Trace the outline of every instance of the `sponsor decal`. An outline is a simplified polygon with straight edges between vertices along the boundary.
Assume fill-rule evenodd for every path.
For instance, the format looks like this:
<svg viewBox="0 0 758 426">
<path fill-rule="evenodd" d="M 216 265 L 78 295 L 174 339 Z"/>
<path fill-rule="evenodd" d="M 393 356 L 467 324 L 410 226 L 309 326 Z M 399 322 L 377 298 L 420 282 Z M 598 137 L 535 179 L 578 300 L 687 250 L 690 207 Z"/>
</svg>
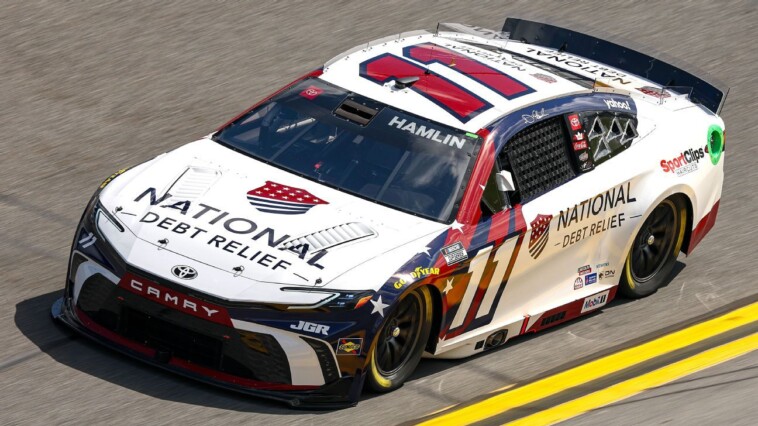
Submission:
<svg viewBox="0 0 758 426">
<path fill-rule="evenodd" d="M 629 101 L 620 101 L 612 98 L 610 99 L 603 99 L 604 102 L 608 108 L 622 109 L 623 110 L 631 111 L 631 107 L 629 103 Z"/>
<path fill-rule="evenodd" d="M 582 125 L 580 120 L 578 114 L 572 114 L 568 116 L 569 123 L 572 131 L 582 130 Z"/>
<path fill-rule="evenodd" d="M 609 266 L 609 262 L 605 261 L 606 262 L 598 263 L 595 265 L 596 269 L 598 269 Z"/>
<path fill-rule="evenodd" d="M 599 273 L 599 279 L 604 279 L 611 278 L 615 277 L 615 270 L 604 270 Z"/>
<path fill-rule="evenodd" d="M 590 273 L 592 274 L 588 274 L 585 278 L 585 285 L 589 285 L 593 284 L 597 282 L 597 273 Z"/>
<path fill-rule="evenodd" d="M 196 278 L 198 274 L 195 269 L 189 266 L 183 265 L 175 265 L 171 270 L 172 274 L 178 278 L 185 280 L 188 280 Z"/>
<path fill-rule="evenodd" d="M 504 53 L 491 51 L 477 48 L 473 46 L 464 44 L 452 44 L 444 43 L 443 46 L 450 49 L 486 59 L 505 66 L 521 71 L 526 71 L 526 69 L 520 62 L 513 60 L 511 55 Z M 444 42 L 444 40 L 440 40 L 440 42 Z"/>
<path fill-rule="evenodd" d="M 705 158 L 705 153 L 707 153 L 707 147 L 705 148 L 693 149 L 689 149 L 683 152 L 677 157 L 671 160 L 661 160 L 660 165 L 664 172 L 668 173 L 669 172 L 676 174 L 678 176 L 682 176 L 698 170 L 698 164 L 701 159 Z"/>
<path fill-rule="evenodd" d="M 608 68 L 600 64 L 591 62 L 586 59 L 547 48 L 534 48 L 528 47 L 526 53 L 548 62 L 553 62 L 561 64 L 567 67 L 572 68 L 576 71 L 581 71 L 583 74 L 602 79 L 610 79 L 611 82 L 627 85 L 633 83 L 629 80 L 625 80 L 627 75 L 618 71 Z"/>
<path fill-rule="evenodd" d="M 549 115 L 544 112 L 544 108 L 543 107 L 540 111 L 534 110 L 533 110 L 531 114 L 527 115 L 522 115 L 524 122 L 528 124 L 533 123 Z"/>
<path fill-rule="evenodd" d="M 588 160 L 589 156 L 588 152 L 584 151 L 586 152 L 581 153 L 578 157 L 579 161 L 584 162 Z"/>
<path fill-rule="evenodd" d="M 184 294 L 174 290 L 169 289 L 151 281 L 126 273 L 119 282 L 120 287 L 130 292 L 141 296 L 147 299 L 196 317 L 204 319 L 224 325 L 231 326 L 231 321 L 227 312 L 224 308 Z"/>
<path fill-rule="evenodd" d="M 637 88 L 637 90 L 649 96 L 655 97 L 659 99 L 669 98 L 671 95 L 669 92 L 663 89 L 649 86 L 645 86 L 643 87 Z"/>
<path fill-rule="evenodd" d="M 609 292 L 609 290 L 604 291 L 604 292 L 588 297 L 584 299 L 583 306 L 580 313 L 584 313 L 589 311 L 594 310 L 603 306 L 607 303 L 607 299 Z"/>
<path fill-rule="evenodd" d="M 399 279 L 401 280 L 396 281 L 392 284 L 395 289 L 399 289 L 403 287 L 406 283 L 407 282 L 403 279 Z"/>
<path fill-rule="evenodd" d="M 572 143 L 572 144 L 574 151 L 582 151 L 587 149 L 588 147 L 586 140 L 581 140 L 583 141 L 577 141 Z"/>
<path fill-rule="evenodd" d="M 631 203 L 636 202 L 636 198 L 632 196 L 630 183 L 626 183 L 581 202 L 561 212 L 557 222 L 557 231 L 571 227 L 601 214 L 606 211 Z M 584 239 L 603 232 L 609 229 L 620 227 L 626 219 L 624 213 L 620 212 L 591 223 L 563 236 L 563 248 L 574 244 Z"/>
<path fill-rule="evenodd" d="M 549 238 L 549 230 L 551 221 L 553 217 L 552 215 L 543 215 L 539 214 L 530 224 L 532 230 L 528 248 L 529 248 L 529 252 L 532 258 L 537 259 L 544 249 Z"/>
<path fill-rule="evenodd" d="M 593 270 L 592 269 L 590 265 L 585 265 L 579 268 L 578 269 L 578 274 L 580 275 L 584 275 L 589 273 Z"/>
<path fill-rule="evenodd" d="M 108 177 L 103 181 L 99 187 L 99 189 L 103 189 L 104 188 L 114 179 L 118 176 L 122 174 L 129 169 L 128 167 L 119 170 L 114 173 Z"/>
<path fill-rule="evenodd" d="M 363 338 L 339 338 L 337 344 L 336 355 L 359 355 L 361 351 L 362 344 Z"/>
<path fill-rule="evenodd" d="M 158 198 L 155 188 L 149 188 L 133 200 L 138 203 L 149 195 L 150 206 L 158 206 L 169 211 L 176 210 L 187 219 L 180 220 L 167 214 L 162 216 L 155 209 L 146 213 L 138 222 L 153 225 L 179 235 L 183 238 L 204 240 L 207 245 L 248 260 L 258 265 L 275 270 L 288 268 L 292 263 L 279 257 L 274 250 L 287 251 L 295 254 L 309 265 L 321 269 L 325 268 L 318 263 L 328 252 L 324 249 L 313 253 L 307 243 L 289 247 L 281 247 L 281 244 L 289 240 L 292 236 L 278 232 L 275 228 L 259 226 L 256 222 L 246 218 L 231 216 L 230 212 L 225 211 L 203 203 L 197 203 L 197 207 L 190 201 L 168 201 L 173 197 L 168 193 Z M 245 243 L 246 238 L 266 244 L 261 250 Z M 214 228 L 220 230 L 221 228 L 229 234 L 234 234 L 236 239 L 213 233 Z"/>
<path fill-rule="evenodd" d="M 465 145 L 465 138 L 456 136 L 451 134 L 447 134 L 442 131 L 426 125 L 420 125 L 415 122 L 394 116 L 387 125 L 426 139 L 445 145 L 454 146 L 461 150 Z"/>
<path fill-rule="evenodd" d="M 296 330 L 308 332 L 316 334 L 328 335 L 330 327 L 326 325 L 318 324 L 304 321 L 300 321 L 296 324 L 291 324 L 289 328 L 293 330 Z"/>
<path fill-rule="evenodd" d="M 578 277 L 574 282 L 574 290 L 578 290 L 582 288 L 583 288 L 584 284 L 583 279 L 582 277 Z"/>
<path fill-rule="evenodd" d="M 249 203 L 259 211 L 266 213 L 287 214 L 304 214 L 317 205 L 329 204 L 329 203 L 311 194 L 306 190 L 276 183 L 271 181 L 266 181 L 264 185 L 248 191 L 247 196 Z"/>
<path fill-rule="evenodd" d="M 456 242 L 452 244 L 441 249 L 441 252 L 448 266 L 451 266 L 460 262 L 468 259 L 468 255 L 466 250 L 461 242 Z"/>
<path fill-rule="evenodd" d="M 439 273 L 439 268 L 430 268 L 416 267 L 414 271 L 411 272 L 411 276 L 416 279 L 421 278 L 432 275 L 438 275 Z"/>
<path fill-rule="evenodd" d="M 580 163 L 579 167 L 582 172 L 586 172 L 591 170 L 595 167 L 594 166 L 592 162 L 588 160 L 581 163 Z"/>
<path fill-rule="evenodd" d="M 556 83 L 558 81 L 554 77 L 544 74 L 539 73 L 531 74 L 531 76 L 535 78 L 544 82 L 552 84 L 552 83 Z"/>
<path fill-rule="evenodd" d="M 301 96 L 307 99 L 312 100 L 314 99 L 324 92 L 323 90 L 313 85 L 311 85 L 300 93 L 300 97 Z"/>
<path fill-rule="evenodd" d="M 583 132 L 581 131 L 577 131 L 579 132 L 574 133 L 572 137 L 572 140 L 575 141 L 581 141 L 585 140 L 585 136 Z"/>
</svg>

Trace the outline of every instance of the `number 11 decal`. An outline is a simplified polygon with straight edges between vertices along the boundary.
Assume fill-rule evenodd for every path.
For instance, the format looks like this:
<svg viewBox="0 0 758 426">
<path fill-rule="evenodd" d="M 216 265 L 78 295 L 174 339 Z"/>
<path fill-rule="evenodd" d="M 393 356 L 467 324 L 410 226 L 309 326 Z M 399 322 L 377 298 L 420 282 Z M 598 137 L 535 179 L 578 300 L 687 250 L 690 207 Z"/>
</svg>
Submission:
<svg viewBox="0 0 758 426">
<path fill-rule="evenodd" d="M 493 107 L 491 103 L 454 81 L 430 70 L 431 64 L 439 64 L 468 79 L 476 82 L 509 100 L 534 92 L 532 88 L 497 69 L 464 55 L 441 46 L 429 43 L 408 46 L 403 49 L 403 57 L 385 53 L 362 62 L 359 67 L 359 76 L 378 84 L 384 84 L 389 81 L 412 76 L 420 78 L 410 88 L 446 111 L 464 124 L 483 112 Z"/>
<path fill-rule="evenodd" d="M 492 246 L 482 248 L 470 262 L 468 270 L 471 276 L 462 299 L 451 323 L 445 335 L 447 339 L 461 334 L 466 330 L 475 328 L 489 323 L 494 315 L 499 300 L 507 284 L 524 237 L 524 233 L 503 242 L 492 257 Z M 489 276 L 487 287 L 481 287 L 482 278 Z"/>
</svg>

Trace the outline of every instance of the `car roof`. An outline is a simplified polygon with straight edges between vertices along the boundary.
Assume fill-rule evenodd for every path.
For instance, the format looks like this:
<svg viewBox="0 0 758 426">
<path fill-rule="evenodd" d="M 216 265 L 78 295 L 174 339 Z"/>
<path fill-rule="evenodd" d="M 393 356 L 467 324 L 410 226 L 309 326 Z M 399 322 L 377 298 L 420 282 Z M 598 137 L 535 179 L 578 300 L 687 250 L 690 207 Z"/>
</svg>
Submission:
<svg viewBox="0 0 758 426">
<path fill-rule="evenodd" d="M 591 81 L 555 70 L 522 56 L 488 45 L 487 40 L 468 37 L 464 34 L 447 33 L 443 34 L 417 31 L 375 41 L 348 51 L 327 62 L 320 78 L 335 85 L 394 107 L 469 132 L 475 132 L 508 113 L 551 99 L 592 92 Z M 399 89 L 394 85 L 396 78 L 377 79 L 375 72 L 371 72 L 378 59 L 392 58 L 382 65 L 382 72 L 387 73 L 387 67 L 393 67 L 395 77 L 418 76 L 423 79 L 430 73 L 435 77 L 444 81 L 443 88 L 451 88 L 441 95 L 456 98 L 473 96 L 483 106 L 474 113 L 462 116 L 460 111 L 423 93 L 426 89 L 428 80 L 419 80 L 409 88 Z"/>
</svg>

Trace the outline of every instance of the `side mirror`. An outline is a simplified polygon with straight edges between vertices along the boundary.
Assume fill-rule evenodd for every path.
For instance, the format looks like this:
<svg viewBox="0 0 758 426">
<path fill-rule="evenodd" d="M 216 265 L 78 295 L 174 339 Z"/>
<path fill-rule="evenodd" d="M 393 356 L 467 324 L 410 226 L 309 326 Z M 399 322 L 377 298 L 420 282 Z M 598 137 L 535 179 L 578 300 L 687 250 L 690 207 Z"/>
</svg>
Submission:
<svg viewBox="0 0 758 426">
<path fill-rule="evenodd" d="M 496 174 L 496 181 L 498 190 L 502 192 L 515 191 L 515 187 L 513 179 L 511 172 L 503 170 Z"/>
</svg>

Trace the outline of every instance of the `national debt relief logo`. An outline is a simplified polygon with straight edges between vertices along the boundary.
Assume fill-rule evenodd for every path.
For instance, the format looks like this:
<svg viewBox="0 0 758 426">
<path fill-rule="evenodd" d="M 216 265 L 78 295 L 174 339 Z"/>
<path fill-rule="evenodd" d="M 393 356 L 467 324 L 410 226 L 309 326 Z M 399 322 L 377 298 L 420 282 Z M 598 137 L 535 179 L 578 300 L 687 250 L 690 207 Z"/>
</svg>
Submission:
<svg viewBox="0 0 758 426">
<path fill-rule="evenodd" d="M 529 248 L 529 252 L 532 258 L 537 259 L 544 249 L 547 244 L 549 237 L 549 230 L 551 221 L 553 217 L 552 215 L 543 215 L 539 214 L 530 224 L 532 230 L 528 248 Z"/>
</svg>

